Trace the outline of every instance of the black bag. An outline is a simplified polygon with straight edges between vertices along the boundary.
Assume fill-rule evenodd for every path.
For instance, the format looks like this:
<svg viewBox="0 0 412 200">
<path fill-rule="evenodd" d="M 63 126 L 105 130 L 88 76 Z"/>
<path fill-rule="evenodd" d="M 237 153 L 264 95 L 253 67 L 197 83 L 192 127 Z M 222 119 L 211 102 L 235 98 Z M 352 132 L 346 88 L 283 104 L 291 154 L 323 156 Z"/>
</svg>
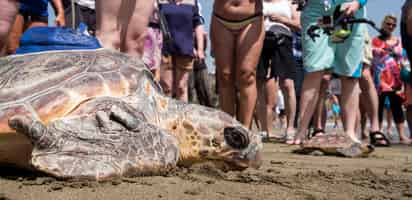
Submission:
<svg viewBox="0 0 412 200">
<path fill-rule="evenodd" d="M 160 3 L 159 0 L 157 0 L 158 7 L 158 11 L 159 23 L 160 29 L 162 33 L 163 38 L 163 42 L 166 44 L 170 44 L 174 41 L 173 40 L 171 33 L 169 29 L 168 23 L 164 14 L 161 9 Z"/>
</svg>

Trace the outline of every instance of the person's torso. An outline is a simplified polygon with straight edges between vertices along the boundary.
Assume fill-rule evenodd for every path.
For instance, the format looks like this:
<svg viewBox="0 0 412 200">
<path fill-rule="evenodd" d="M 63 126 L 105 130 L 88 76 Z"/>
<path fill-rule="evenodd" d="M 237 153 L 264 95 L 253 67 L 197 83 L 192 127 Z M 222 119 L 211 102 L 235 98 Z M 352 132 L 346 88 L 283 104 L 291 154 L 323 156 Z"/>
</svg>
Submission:
<svg viewBox="0 0 412 200">
<path fill-rule="evenodd" d="M 242 20 L 254 15 L 258 13 L 262 13 L 263 3 L 262 5 L 262 0 L 214 0 L 213 12 L 217 14 L 217 15 L 229 20 Z"/>
<path fill-rule="evenodd" d="M 397 86 L 401 84 L 400 75 L 400 61 L 402 58 L 402 47 L 400 43 L 399 39 L 394 39 L 396 40 L 389 43 L 382 40 L 377 37 L 375 37 L 372 41 L 374 59 L 373 57 L 373 65 L 374 75 L 379 81 L 378 88 L 380 92 L 393 91 L 392 87 Z"/>
<path fill-rule="evenodd" d="M 265 17 L 264 26 L 265 24 L 265 29 L 266 31 L 277 32 L 278 27 L 279 28 L 284 28 L 288 30 L 290 30 L 290 28 L 282 23 L 271 21 L 270 18 L 271 15 L 277 15 L 291 19 L 292 17 L 292 11 L 289 4 L 288 0 L 279 0 L 275 2 L 263 2 L 263 13 Z"/>
<path fill-rule="evenodd" d="M 184 0 L 179 2 L 168 0 L 159 0 L 159 9 L 162 15 L 164 15 L 168 25 L 171 35 L 173 39 L 173 44 L 165 45 L 164 48 L 164 52 L 169 54 L 178 55 L 192 56 L 193 52 L 194 45 L 194 41 L 193 32 L 195 27 L 199 22 L 200 17 L 198 12 L 196 0 Z"/>
</svg>

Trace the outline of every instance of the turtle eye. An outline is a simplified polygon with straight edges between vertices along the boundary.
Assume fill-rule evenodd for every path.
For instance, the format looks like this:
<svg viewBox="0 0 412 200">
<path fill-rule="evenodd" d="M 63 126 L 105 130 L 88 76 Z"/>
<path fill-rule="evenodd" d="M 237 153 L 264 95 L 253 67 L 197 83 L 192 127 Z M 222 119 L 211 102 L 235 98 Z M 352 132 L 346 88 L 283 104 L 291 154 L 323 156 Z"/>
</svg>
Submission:
<svg viewBox="0 0 412 200">
<path fill-rule="evenodd" d="M 246 148 L 249 144 L 249 138 L 247 132 L 241 130 L 244 130 L 240 127 L 229 127 L 224 129 L 224 137 L 227 144 L 232 147 L 236 149 L 242 149 Z"/>
</svg>

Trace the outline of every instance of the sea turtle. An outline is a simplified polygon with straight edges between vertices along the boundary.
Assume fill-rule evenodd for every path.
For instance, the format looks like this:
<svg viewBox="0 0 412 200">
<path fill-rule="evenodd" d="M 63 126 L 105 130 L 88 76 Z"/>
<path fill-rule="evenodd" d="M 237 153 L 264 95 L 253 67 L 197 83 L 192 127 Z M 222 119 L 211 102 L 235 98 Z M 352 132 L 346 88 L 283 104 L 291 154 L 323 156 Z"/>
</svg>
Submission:
<svg viewBox="0 0 412 200">
<path fill-rule="evenodd" d="M 251 132 L 230 116 L 218 110 L 174 100 L 165 96 L 149 72 L 141 61 L 121 53 L 104 49 L 95 50 L 48 52 L 0 58 L 0 163 L 16 165 L 22 167 L 37 169 L 58 177 L 78 178 L 83 177 L 100 180 L 120 176 L 155 173 L 166 170 L 176 165 L 186 165 L 206 161 L 213 161 L 220 169 L 231 170 L 244 169 L 248 167 L 260 167 L 260 152 L 262 145 L 260 136 Z"/>
<path fill-rule="evenodd" d="M 306 141 L 302 143 L 300 149 L 295 150 L 296 153 L 310 154 L 313 153 L 319 153 L 323 155 L 335 155 L 347 157 L 367 157 L 370 153 L 374 151 L 374 147 L 372 145 L 360 143 L 356 141 L 353 141 L 350 137 L 345 134 L 319 134 Z"/>
</svg>

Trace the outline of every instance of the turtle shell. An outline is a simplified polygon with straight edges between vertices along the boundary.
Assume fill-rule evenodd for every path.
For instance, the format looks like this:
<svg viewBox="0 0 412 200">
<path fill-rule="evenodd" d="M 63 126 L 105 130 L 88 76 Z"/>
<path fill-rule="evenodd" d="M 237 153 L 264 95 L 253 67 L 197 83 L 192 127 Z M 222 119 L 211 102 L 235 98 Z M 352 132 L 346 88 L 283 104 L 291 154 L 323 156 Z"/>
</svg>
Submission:
<svg viewBox="0 0 412 200">
<path fill-rule="evenodd" d="M 350 147 L 353 143 L 353 142 L 350 138 L 345 135 L 341 134 L 327 134 L 323 135 L 318 135 L 313 137 L 309 140 L 306 141 L 302 146 L 303 148 L 308 149 L 320 150 L 325 153 L 330 154 L 336 154 L 338 148 L 346 148 Z"/>
<path fill-rule="evenodd" d="M 367 144 L 363 144 L 353 141 L 350 137 L 345 134 L 325 134 L 323 135 L 318 135 L 313 137 L 309 140 L 305 141 L 301 146 L 301 149 L 298 150 L 298 152 L 305 153 L 310 153 L 315 151 L 319 151 L 329 155 L 335 155 L 347 157 L 363 157 L 367 156 L 374 151 L 373 146 Z"/>
<path fill-rule="evenodd" d="M 91 99 L 104 96 L 119 97 L 128 95 L 135 91 L 141 86 L 140 81 L 144 78 L 151 78 L 150 73 L 141 61 L 129 57 L 123 54 L 113 51 L 101 49 L 90 51 L 51 52 L 45 53 L 6 57 L 0 59 L 0 162 L 4 163 L 28 160 L 31 149 L 30 141 L 20 134 L 16 134 L 8 125 L 8 120 L 15 115 L 28 115 L 46 124 L 55 119 L 70 115 L 83 103 Z"/>
</svg>

